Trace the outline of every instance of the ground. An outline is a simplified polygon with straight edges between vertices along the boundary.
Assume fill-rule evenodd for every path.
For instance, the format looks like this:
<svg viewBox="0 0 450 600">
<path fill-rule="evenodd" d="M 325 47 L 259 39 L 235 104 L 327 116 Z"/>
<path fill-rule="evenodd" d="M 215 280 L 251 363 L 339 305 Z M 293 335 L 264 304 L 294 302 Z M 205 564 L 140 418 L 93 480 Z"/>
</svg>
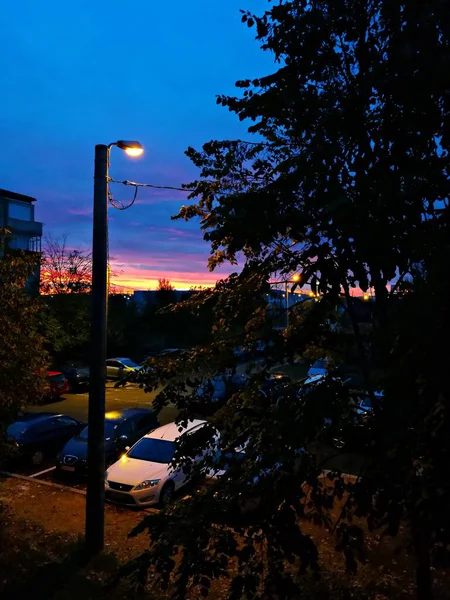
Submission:
<svg viewBox="0 0 450 600">
<path fill-rule="evenodd" d="M 85 483 L 68 480 L 55 482 L 53 475 L 54 462 L 49 461 L 38 468 L 26 468 L 14 477 L 0 476 L 0 505 L 3 509 L 0 522 L 0 598 L 29 597 L 46 599 L 98 598 L 103 584 L 117 568 L 148 548 L 149 541 L 145 534 L 131 539 L 127 535 L 146 513 L 159 511 L 155 509 L 140 511 L 106 505 L 105 543 L 106 553 L 98 563 L 86 565 L 80 557 L 81 539 L 84 529 L 85 505 Z M 363 585 L 371 594 L 358 597 L 380 600 L 387 598 L 411 598 L 413 593 L 413 562 L 403 549 L 395 553 L 400 542 L 374 536 L 368 538 L 370 565 L 361 567 L 356 578 L 347 577 L 342 557 L 335 551 L 334 534 L 309 522 L 302 525 L 305 532 L 310 534 L 320 549 L 322 576 L 320 582 L 312 585 L 330 585 L 352 590 L 352 597 L 356 597 Z M 151 407 L 155 394 L 147 394 L 136 385 L 130 384 L 123 388 L 116 388 L 109 382 L 106 391 L 106 410 L 112 410 L 135 406 Z M 88 393 L 67 395 L 59 401 L 29 409 L 37 411 L 61 412 L 82 420 L 87 420 L 88 408 Z M 348 473 L 358 473 L 363 457 L 333 451 L 326 448 L 320 450 L 322 456 L 330 456 L 323 466 L 330 468 L 336 467 Z M 168 405 L 159 416 L 162 424 L 172 421 L 176 415 L 176 408 Z M 119 587 L 109 598 L 134 598 L 130 590 L 122 592 Z M 211 597 L 218 600 L 224 598 L 219 582 Z M 157 600 L 166 596 L 152 591 L 148 597 Z M 12 586 L 14 581 L 21 581 L 20 593 Z M 318 590 L 318 596 L 325 597 L 324 590 Z"/>
<path fill-rule="evenodd" d="M 142 407 L 151 408 L 152 404 L 157 392 L 145 393 L 137 384 L 128 384 L 124 387 L 115 388 L 113 382 L 108 382 L 106 388 L 106 411 L 116 410 L 133 407 Z M 83 393 L 68 393 L 63 396 L 59 400 L 42 405 L 34 405 L 27 409 L 32 412 L 56 412 L 66 414 L 76 419 L 87 422 L 88 416 L 88 392 Z M 159 417 L 162 424 L 173 421 L 177 413 L 175 406 L 168 406 L 164 408 Z"/>
<path fill-rule="evenodd" d="M 0 502 L 3 507 L 0 550 L 0 598 L 31 597 L 35 600 L 54 599 L 69 600 L 81 597 L 85 600 L 101 597 L 101 587 L 112 575 L 120 565 L 125 563 L 149 547 L 149 540 L 145 534 L 131 538 L 127 535 L 148 511 L 134 511 L 107 505 L 105 517 L 105 554 L 96 561 L 86 564 L 81 558 L 81 537 L 84 529 L 85 497 L 72 491 L 49 487 L 34 481 L 11 478 L 0 478 Z M 343 588 L 352 593 L 347 598 L 379 600 L 412 598 L 414 594 L 413 560 L 401 546 L 403 534 L 394 540 L 377 535 L 367 536 L 368 564 L 360 566 L 356 577 L 346 574 L 343 558 L 336 550 L 334 533 L 305 521 L 302 526 L 305 533 L 311 535 L 320 550 L 321 576 L 317 581 L 308 579 L 307 584 L 317 586 L 318 594 L 309 597 L 343 598 Z M 437 598 L 445 598 L 447 573 L 435 572 L 435 581 L 438 591 Z M 114 599 L 135 597 L 127 587 L 127 592 L 116 586 L 107 596 Z M 136 597 L 157 600 L 170 597 L 152 589 L 147 595 L 141 593 Z M 214 600 L 225 599 L 220 582 L 216 584 L 210 597 Z M 333 585 L 334 596 L 323 595 L 325 586 Z"/>
</svg>

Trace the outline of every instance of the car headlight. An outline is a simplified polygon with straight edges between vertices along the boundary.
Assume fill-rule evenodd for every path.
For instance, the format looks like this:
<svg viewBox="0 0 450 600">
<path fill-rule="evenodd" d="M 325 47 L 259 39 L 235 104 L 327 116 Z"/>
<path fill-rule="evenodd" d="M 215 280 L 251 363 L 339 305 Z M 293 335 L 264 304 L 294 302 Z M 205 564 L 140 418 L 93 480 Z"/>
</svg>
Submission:
<svg viewBox="0 0 450 600">
<path fill-rule="evenodd" d="M 107 470 L 105 473 L 105 483 L 107 483 L 108 476 L 109 474 Z"/>
<path fill-rule="evenodd" d="M 133 488 L 137 491 L 149 488 L 154 487 L 159 484 L 160 480 L 161 479 L 154 479 L 150 480 L 145 480 Z"/>
</svg>

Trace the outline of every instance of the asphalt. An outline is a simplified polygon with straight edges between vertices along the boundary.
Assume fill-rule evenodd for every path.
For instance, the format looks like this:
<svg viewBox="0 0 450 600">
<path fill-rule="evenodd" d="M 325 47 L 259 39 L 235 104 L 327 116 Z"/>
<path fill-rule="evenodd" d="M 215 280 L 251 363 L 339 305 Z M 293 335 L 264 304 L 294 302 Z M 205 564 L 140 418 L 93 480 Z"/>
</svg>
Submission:
<svg viewBox="0 0 450 600">
<path fill-rule="evenodd" d="M 106 389 L 106 411 L 111 411 L 134 407 L 140 407 L 151 408 L 157 392 L 146 393 L 135 384 L 128 384 L 125 387 L 115 388 L 114 383 L 108 382 Z M 83 393 L 67 393 L 58 400 L 44 404 L 34 405 L 26 409 L 31 412 L 55 412 L 65 414 L 81 421 L 88 421 L 88 392 Z M 175 419 L 177 412 L 175 406 L 168 406 L 163 409 L 159 415 L 160 424 L 165 424 L 171 422 Z"/>
</svg>

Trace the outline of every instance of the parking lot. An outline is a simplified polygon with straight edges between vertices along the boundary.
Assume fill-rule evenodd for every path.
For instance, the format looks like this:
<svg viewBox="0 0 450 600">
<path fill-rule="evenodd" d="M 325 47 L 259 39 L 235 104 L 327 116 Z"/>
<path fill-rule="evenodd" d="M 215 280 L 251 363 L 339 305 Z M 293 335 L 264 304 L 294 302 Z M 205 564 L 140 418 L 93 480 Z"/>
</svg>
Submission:
<svg viewBox="0 0 450 600">
<path fill-rule="evenodd" d="M 110 411 L 136 407 L 150 408 L 157 392 L 146 393 L 135 384 L 128 384 L 124 387 L 115 388 L 113 382 L 108 382 L 106 389 L 106 411 Z M 68 393 L 56 401 L 43 404 L 34 405 L 27 408 L 28 412 L 40 412 L 61 413 L 87 423 L 88 417 L 88 392 L 84 393 Z M 40 481 L 52 482 L 82 491 L 86 490 L 86 482 L 82 479 L 75 479 L 69 476 L 65 477 L 55 477 L 55 457 L 52 458 L 45 458 L 43 463 L 38 466 L 23 464 L 15 466 L 13 470 L 15 474 L 27 476 Z M 175 419 L 177 412 L 175 406 L 166 406 L 159 415 L 161 425 L 171 422 Z"/>
<path fill-rule="evenodd" d="M 135 384 L 130 383 L 123 387 L 114 388 L 114 382 L 108 382 L 106 389 L 106 411 L 111 411 L 134 407 L 151 408 L 157 392 L 146 393 Z M 83 493 L 87 487 L 84 479 L 76 479 L 69 474 L 65 476 L 56 476 L 55 457 L 45 458 L 44 462 L 38 466 L 23 464 L 10 470 L 19 475 L 30 477 L 36 480 L 65 486 Z M 62 413 L 81 421 L 88 422 L 88 392 L 82 393 L 68 393 L 56 401 L 32 406 L 26 409 L 30 412 L 41 412 Z M 336 452 L 335 449 L 323 446 L 315 449 L 318 463 L 322 465 L 324 469 L 338 470 L 355 475 L 360 473 L 364 458 L 353 453 Z M 161 425 L 174 421 L 177 415 L 177 409 L 173 404 L 164 408 L 159 415 Z"/>
</svg>

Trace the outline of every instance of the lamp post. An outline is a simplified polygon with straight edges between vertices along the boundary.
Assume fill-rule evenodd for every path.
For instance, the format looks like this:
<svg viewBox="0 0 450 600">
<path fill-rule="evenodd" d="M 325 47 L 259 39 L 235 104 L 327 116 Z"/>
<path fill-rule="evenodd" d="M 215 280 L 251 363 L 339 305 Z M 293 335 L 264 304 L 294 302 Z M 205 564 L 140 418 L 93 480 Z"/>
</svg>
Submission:
<svg viewBox="0 0 450 600">
<path fill-rule="evenodd" d="M 285 283 L 286 308 L 286 328 L 290 327 L 289 326 L 289 289 L 288 284 L 293 283 L 298 283 L 302 277 L 298 274 L 294 274 L 292 277 L 292 281 L 286 280 Z"/>
<path fill-rule="evenodd" d="M 102 551 L 104 546 L 104 477 L 105 469 L 104 424 L 105 413 L 106 355 L 107 298 L 108 290 L 108 233 L 107 224 L 108 186 L 109 177 L 108 172 L 110 148 L 115 145 L 131 156 L 139 156 L 144 152 L 140 142 L 121 140 L 107 145 L 96 145 L 95 150 L 93 227 L 92 268 L 92 301 L 91 346 L 88 424 L 87 494 L 86 503 L 85 547 L 89 554 L 95 554 Z"/>
</svg>

